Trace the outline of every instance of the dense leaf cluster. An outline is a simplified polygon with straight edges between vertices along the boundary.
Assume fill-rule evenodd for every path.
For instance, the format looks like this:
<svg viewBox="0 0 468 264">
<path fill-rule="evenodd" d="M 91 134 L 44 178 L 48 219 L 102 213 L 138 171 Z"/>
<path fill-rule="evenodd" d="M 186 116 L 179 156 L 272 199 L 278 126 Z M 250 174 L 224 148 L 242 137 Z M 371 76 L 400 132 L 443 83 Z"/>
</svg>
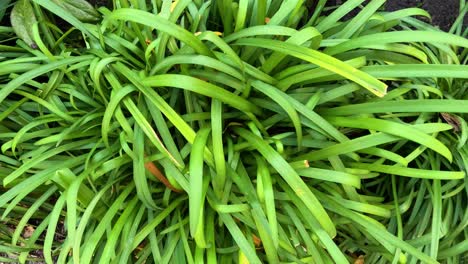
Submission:
<svg viewBox="0 0 468 264">
<path fill-rule="evenodd" d="M 349 0 L 336 7 L 326 7 L 326 1 L 278 0 L 205 0 L 113 0 L 113 10 L 103 7 L 96 10 L 83 0 L 21 0 L 0 2 L 0 18 L 10 16 L 12 26 L 0 26 L 0 262 L 42 260 L 48 263 L 433 263 L 460 263 L 468 250 L 468 186 L 466 182 L 468 167 L 468 100 L 467 31 L 462 24 L 467 5 L 463 1 L 459 18 L 448 34 L 413 17 L 429 15 L 421 9 L 411 8 L 393 12 L 379 11 L 385 0 Z M 353 18 L 344 18 L 351 10 L 360 10 Z"/>
</svg>

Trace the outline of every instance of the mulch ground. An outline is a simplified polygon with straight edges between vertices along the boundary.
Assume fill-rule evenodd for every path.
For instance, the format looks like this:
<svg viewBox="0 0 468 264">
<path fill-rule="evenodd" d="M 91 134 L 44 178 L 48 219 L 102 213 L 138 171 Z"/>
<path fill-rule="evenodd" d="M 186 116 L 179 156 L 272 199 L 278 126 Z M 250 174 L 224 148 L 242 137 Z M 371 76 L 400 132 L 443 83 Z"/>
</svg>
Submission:
<svg viewBox="0 0 468 264">
<path fill-rule="evenodd" d="M 432 24 L 440 28 L 445 31 L 448 31 L 458 16 L 459 12 L 459 0 L 387 0 L 385 7 L 386 10 L 391 11 L 399 10 L 404 8 L 415 7 L 423 8 L 431 14 L 432 18 Z M 334 5 L 343 3 L 347 0 L 329 0 L 329 4 Z M 468 19 L 465 19 L 465 26 L 468 25 Z"/>
<path fill-rule="evenodd" d="M 388 0 L 386 5 L 386 9 L 390 11 L 398 10 L 403 8 L 412 7 L 420 7 L 424 9 L 430 13 L 432 17 L 433 24 L 439 26 L 442 30 L 448 31 L 455 20 L 458 16 L 459 8 L 459 0 Z"/>
</svg>

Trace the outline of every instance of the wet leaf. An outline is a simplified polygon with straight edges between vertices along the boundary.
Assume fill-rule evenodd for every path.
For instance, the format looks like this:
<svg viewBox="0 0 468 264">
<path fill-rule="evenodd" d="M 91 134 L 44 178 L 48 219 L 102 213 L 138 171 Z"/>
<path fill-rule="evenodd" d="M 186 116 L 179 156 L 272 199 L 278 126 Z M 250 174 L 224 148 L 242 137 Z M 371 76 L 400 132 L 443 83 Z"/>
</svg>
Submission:
<svg viewBox="0 0 468 264">
<path fill-rule="evenodd" d="M 359 257 L 355 259 L 354 264 L 365 264 L 365 259 L 363 255 L 360 255 Z"/>
<path fill-rule="evenodd" d="M 11 23 L 14 30 L 18 37 L 28 44 L 31 48 L 37 48 L 37 46 L 33 39 L 33 35 L 32 31 L 33 25 L 37 22 L 35 14 L 33 9 L 29 0 L 19 0 L 15 5 L 12 10 L 10 17 Z"/>
<path fill-rule="evenodd" d="M 71 13 L 74 16 L 78 19 L 83 22 L 94 22 L 98 21 L 100 16 L 99 14 L 93 6 L 88 2 L 84 0 L 54 0 L 54 2 L 55 2 Z"/>
</svg>

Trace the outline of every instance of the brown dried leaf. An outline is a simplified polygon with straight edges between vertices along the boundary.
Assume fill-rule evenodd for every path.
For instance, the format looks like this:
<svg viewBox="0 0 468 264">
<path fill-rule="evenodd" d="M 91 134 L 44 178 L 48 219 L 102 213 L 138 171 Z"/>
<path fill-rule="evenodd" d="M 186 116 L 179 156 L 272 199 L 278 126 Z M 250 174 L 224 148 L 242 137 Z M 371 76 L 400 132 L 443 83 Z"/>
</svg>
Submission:
<svg viewBox="0 0 468 264">
<path fill-rule="evenodd" d="M 253 233 L 252 238 L 253 236 L 253 241 L 256 247 L 257 248 L 261 247 L 262 243 L 261 239 L 255 235 Z"/>
<path fill-rule="evenodd" d="M 360 255 L 354 262 L 354 264 L 365 264 L 365 262 L 364 255 Z"/>
<path fill-rule="evenodd" d="M 23 238 L 28 238 L 32 236 L 35 230 L 35 228 L 33 226 L 29 225 L 24 228 L 23 236 L 22 234 Z"/>
<path fill-rule="evenodd" d="M 452 115 L 448 113 L 441 113 L 441 115 L 445 121 L 453 127 L 455 132 L 459 132 L 460 130 L 461 125 L 460 122 L 457 117 Z"/>
</svg>

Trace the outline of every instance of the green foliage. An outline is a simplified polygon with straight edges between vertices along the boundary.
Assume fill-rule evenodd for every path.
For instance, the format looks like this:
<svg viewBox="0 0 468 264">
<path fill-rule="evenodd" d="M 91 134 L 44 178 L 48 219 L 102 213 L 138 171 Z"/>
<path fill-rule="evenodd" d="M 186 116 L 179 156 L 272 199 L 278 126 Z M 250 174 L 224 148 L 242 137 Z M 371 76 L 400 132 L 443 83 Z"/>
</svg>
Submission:
<svg viewBox="0 0 468 264">
<path fill-rule="evenodd" d="M 468 109 L 468 41 L 462 24 L 467 5 L 462 1 L 461 17 L 447 34 L 413 17 L 429 15 L 417 7 L 394 12 L 378 11 L 385 1 L 349 0 L 334 9 L 325 6 L 326 1 L 278 0 L 265 1 L 113 0 L 113 11 L 101 6 L 97 11 L 83 1 L 16 0 L 11 16 L 13 28 L 0 27 L 5 37 L 0 44 L 0 214 L 0 261 L 34 261 L 37 252 L 48 263 L 354 263 L 361 255 L 366 263 L 459 263 L 468 250 L 467 235 Z M 346 21 L 345 15 L 357 7 L 358 15 Z M 15 31 L 17 43 L 7 44 Z"/>
<path fill-rule="evenodd" d="M 30 3 L 28 0 L 19 0 L 14 6 L 11 12 L 10 18 L 12 27 L 17 36 L 23 40 L 30 46 L 34 48 L 38 46 L 33 41 L 34 36 L 32 31 L 33 27 L 37 22 L 32 5 Z"/>
</svg>

